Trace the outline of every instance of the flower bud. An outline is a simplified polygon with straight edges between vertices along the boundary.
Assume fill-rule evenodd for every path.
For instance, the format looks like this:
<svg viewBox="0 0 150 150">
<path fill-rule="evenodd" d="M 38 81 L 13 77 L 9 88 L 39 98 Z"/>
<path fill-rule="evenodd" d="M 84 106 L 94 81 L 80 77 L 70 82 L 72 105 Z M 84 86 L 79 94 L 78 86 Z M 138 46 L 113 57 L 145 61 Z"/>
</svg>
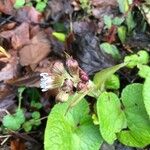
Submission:
<svg viewBox="0 0 150 150">
<path fill-rule="evenodd" d="M 79 73 L 80 79 L 84 82 L 85 82 L 89 81 L 89 77 L 88 77 L 87 73 L 82 70 L 81 69 Z"/>
<path fill-rule="evenodd" d="M 67 59 L 66 64 L 68 68 L 69 72 L 72 76 L 77 75 L 78 75 L 79 71 L 79 65 L 77 61 L 70 57 L 70 58 Z"/>
</svg>

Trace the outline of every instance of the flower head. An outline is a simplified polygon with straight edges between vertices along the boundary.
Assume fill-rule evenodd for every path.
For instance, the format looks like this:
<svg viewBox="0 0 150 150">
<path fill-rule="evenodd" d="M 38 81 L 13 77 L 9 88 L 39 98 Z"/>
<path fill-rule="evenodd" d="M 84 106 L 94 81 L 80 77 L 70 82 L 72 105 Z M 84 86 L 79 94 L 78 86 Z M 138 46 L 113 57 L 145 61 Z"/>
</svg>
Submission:
<svg viewBox="0 0 150 150">
<path fill-rule="evenodd" d="M 43 92 L 50 90 L 48 89 L 53 89 L 58 88 L 62 86 L 64 81 L 63 77 L 59 75 L 50 75 L 47 73 L 42 73 L 39 75 L 43 78 L 41 78 L 40 87 L 41 87 Z"/>
</svg>

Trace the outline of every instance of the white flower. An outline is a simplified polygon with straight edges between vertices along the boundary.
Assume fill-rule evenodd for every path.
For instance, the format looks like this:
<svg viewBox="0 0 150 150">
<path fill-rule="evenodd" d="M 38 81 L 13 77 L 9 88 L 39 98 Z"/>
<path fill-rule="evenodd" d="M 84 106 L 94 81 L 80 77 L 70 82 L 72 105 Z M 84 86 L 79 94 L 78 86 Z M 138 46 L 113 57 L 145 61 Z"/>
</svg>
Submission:
<svg viewBox="0 0 150 150">
<path fill-rule="evenodd" d="M 63 85 L 64 79 L 62 76 L 58 75 L 50 75 L 47 73 L 42 73 L 40 74 L 41 78 L 40 87 L 41 87 L 43 92 L 50 90 L 48 89 L 53 89 L 61 87 Z"/>
<path fill-rule="evenodd" d="M 43 78 L 41 78 L 40 87 L 41 87 L 43 92 L 47 91 L 48 89 L 52 89 L 52 85 L 54 81 L 55 80 L 51 77 L 53 76 L 51 76 L 47 73 L 42 73 L 39 75 Z"/>
</svg>

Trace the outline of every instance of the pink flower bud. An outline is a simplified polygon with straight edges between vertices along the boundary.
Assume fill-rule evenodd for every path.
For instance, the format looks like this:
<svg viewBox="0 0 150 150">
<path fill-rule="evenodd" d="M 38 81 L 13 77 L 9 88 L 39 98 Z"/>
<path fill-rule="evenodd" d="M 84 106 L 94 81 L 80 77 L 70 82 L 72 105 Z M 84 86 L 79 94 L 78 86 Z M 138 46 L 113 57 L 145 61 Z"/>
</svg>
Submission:
<svg viewBox="0 0 150 150">
<path fill-rule="evenodd" d="M 70 58 L 67 59 L 66 64 L 68 68 L 70 74 L 73 75 L 77 75 L 79 72 L 79 65 L 77 61 L 70 57 Z"/>
<path fill-rule="evenodd" d="M 80 91 L 86 88 L 87 86 L 85 83 L 81 82 L 79 82 L 77 86 L 77 91 Z"/>
<path fill-rule="evenodd" d="M 88 75 L 87 74 L 87 73 L 82 70 L 80 70 L 79 75 L 81 80 L 85 82 L 87 82 L 89 79 Z"/>
</svg>

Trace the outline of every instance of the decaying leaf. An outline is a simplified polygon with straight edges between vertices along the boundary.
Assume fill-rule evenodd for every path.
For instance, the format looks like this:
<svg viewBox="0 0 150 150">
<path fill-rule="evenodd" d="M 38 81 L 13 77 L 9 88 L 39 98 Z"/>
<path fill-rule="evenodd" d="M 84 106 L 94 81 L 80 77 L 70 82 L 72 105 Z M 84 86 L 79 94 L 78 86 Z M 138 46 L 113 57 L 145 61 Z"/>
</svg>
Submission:
<svg viewBox="0 0 150 150">
<path fill-rule="evenodd" d="M 26 6 L 20 9 L 16 12 L 16 16 L 15 16 L 17 21 L 20 22 L 36 23 L 40 23 L 42 18 L 42 14 L 37 11 L 34 7 Z"/>
<path fill-rule="evenodd" d="M 43 59 L 51 52 L 51 48 L 50 43 L 45 34 L 43 33 L 45 32 L 39 32 L 37 35 L 32 38 L 30 43 L 29 44 L 24 46 L 19 52 L 20 59 L 20 63 L 22 66 L 35 65 L 37 64 Z"/>
<path fill-rule="evenodd" d="M 77 59 L 79 63 L 81 68 L 91 75 L 92 74 L 95 72 L 107 67 L 109 67 L 114 64 L 113 59 L 110 59 L 108 55 L 107 56 L 101 51 L 99 47 L 100 41 L 94 34 L 95 27 L 91 24 L 87 22 L 74 22 L 73 25 L 73 27 L 75 35 L 75 41 L 73 44 L 73 56 Z"/>
<path fill-rule="evenodd" d="M 55 21 L 57 21 L 66 14 L 71 14 L 73 10 L 69 1 L 67 0 L 50 0 L 52 1 L 48 1 L 48 5 L 47 10 L 45 13 L 45 16 L 46 20 L 50 18 L 54 20 Z"/>
<path fill-rule="evenodd" d="M 93 4 L 94 8 L 92 10 L 93 15 L 95 18 L 102 19 L 104 15 L 109 15 L 107 14 L 112 15 L 113 15 L 113 11 L 114 13 L 116 9 L 117 11 L 118 3 L 117 5 L 117 0 L 92 0 L 91 3 L 92 6 Z"/>
<path fill-rule="evenodd" d="M 27 23 L 22 23 L 22 24 L 13 30 L 4 31 L 0 33 L 0 36 L 7 39 L 11 39 L 11 43 L 13 48 L 16 49 L 20 48 L 21 47 L 29 42 L 29 24 Z"/>
<path fill-rule="evenodd" d="M 13 10 L 13 5 L 15 1 L 13 0 L 1 0 L 0 3 L 0 12 L 2 12 L 8 14 L 12 14 Z"/>
<path fill-rule="evenodd" d="M 0 61 L 5 62 L 8 64 L 4 66 L 6 67 L 3 67 L 0 71 L 0 81 L 4 81 L 14 78 L 16 75 L 17 77 L 19 67 L 18 69 L 18 57 L 16 56 L 16 52 L 12 52 L 11 55 L 11 57 L 9 58 L 5 58 L 7 59 L 0 58 Z"/>
</svg>

